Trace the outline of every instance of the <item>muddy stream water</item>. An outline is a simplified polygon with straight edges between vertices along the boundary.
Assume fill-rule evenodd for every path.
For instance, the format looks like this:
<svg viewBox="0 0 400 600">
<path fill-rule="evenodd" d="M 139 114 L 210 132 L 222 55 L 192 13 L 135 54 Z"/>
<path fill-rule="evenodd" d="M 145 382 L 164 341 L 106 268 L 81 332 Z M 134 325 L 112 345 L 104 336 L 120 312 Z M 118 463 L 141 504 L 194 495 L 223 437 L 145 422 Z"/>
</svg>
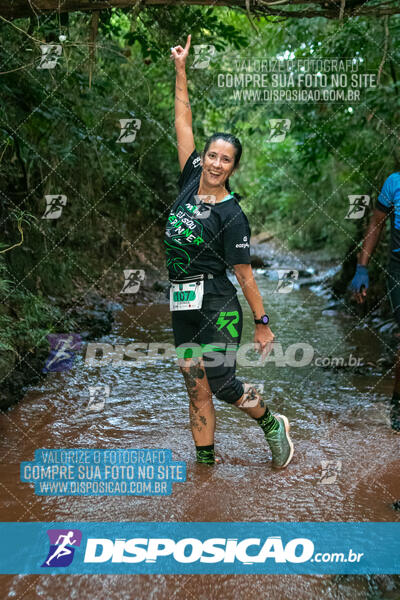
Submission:
<svg viewBox="0 0 400 600">
<path fill-rule="evenodd" d="M 275 293 L 276 284 L 259 271 L 256 276 L 271 322 L 271 328 L 284 353 L 290 345 L 305 342 L 314 349 L 314 360 L 306 366 L 282 366 L 271 360 L 262 365 L 237 366 L 240 379 L 264 385 L 264 396 L 271 409 L 288 416 L 295 449 L 294 460 L 284 472 L 271 471 L 269 450 L 258 425 L 235 408 L 215 399 L 217 418 L 216 449 L 223 462 L 215 468 L 195 464 L 188 414 L 188 399 L 183 379 L 173 358 L 144 361 L 133 367 L 113 364 L 96 367 L 86 364 L 84 350 L 69 371 L 51 374 L 26 393 L 24 400 L 0 416 L 1 521 L 399 521 L 400 513 L 393 510 L 392 503 L 400 498 L 399 456 L 400 436 L 390 431 L 387 402 L 392 390 L 391 374 L 360 373 L 353 367 L 315 366 L 315 357 L 353 357 L 374 363 L 384 351 L 384 342 L 368 328 L 357 327 L 357 318 L 322 313 L 327 301 L 307 286 L 288 293 Z M 18 599 L 90 598 L 111 600 L 146 599 L 292 599 L 400 598 L 399 590 L 377 595 L 375 583 L 369 577 L 351 576 L 247 575 L 22 575 L 0 577 L 0 597 Z M 19 462 L 33 460 L 36 448 L 171 448 L 175 460 L 187 461 L 187 482 L 174 484 L 172 495 L 163 497 L 51 497 L 35 495 L 33 485 L 20 482 Z M 136 342 L 173 343 L 168 304 L 128 306 L 116 313 L 114 332 L 98 341 L 113 344 Z M 102 411 L 88 411 L 89 386 L 110 385 L 110 395 Z M 252 342 L 253 328 L 251 311 L 240 291 L 239 296 L 245 315 L 242 343 Z M 330 461 L 332 483 L 323 482 L 322 461 Z"/>
</svg>

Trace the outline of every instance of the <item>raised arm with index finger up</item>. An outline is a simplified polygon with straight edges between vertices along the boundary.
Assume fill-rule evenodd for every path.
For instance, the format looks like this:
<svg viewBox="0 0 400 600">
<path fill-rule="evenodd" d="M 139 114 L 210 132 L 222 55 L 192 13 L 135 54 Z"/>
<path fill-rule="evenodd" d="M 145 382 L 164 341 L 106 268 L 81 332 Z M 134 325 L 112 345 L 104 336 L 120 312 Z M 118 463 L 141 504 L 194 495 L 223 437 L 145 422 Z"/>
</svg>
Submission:
<svg viewBox="0 0 400 600">
<path fill-rule="evenodd" d="M 189 33 L 186 44 L 184 49 L 179 45 L 171 48 L 171 58 L 174 59 L 176 71 L 175 106 L 175 126 L 177 137 L 179 165 L 182 172 L 188 158 L 193 151 L 195 147 L 192 125 L 192 115 L 188 93 L 186 71 L 186 59 L 189 52 L 191 40 L 191 36 Z"/>
</svg>

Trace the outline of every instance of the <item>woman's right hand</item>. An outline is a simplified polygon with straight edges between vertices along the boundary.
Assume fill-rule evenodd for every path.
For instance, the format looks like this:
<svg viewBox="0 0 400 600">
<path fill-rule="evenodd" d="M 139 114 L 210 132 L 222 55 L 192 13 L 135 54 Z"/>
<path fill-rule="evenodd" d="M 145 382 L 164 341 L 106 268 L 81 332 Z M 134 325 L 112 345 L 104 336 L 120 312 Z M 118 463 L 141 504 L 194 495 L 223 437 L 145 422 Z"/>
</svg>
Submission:
<svg viewBox="0 0 400 600">
<path fill-rule="evenodd" d="M 191 35 L 189 34 L 187 38 L 187 41 L 184 49 L 179 45 L 171 48 L 171 53 L 170 58 L 174 59 L 175 63 L 175 66 L 177 70 L 181 69 L 185 70 L 186 59 L 188 55 L 191 41 Z"/>
<path fill-rule="evenodd" d="M 260 324 L 255 326 L 254 341 L 254 349 L 261 354 L 263 358 L 267 356 L 272 349 L 275 336 L 269 327 L 262 324 Z"/>
</svg>

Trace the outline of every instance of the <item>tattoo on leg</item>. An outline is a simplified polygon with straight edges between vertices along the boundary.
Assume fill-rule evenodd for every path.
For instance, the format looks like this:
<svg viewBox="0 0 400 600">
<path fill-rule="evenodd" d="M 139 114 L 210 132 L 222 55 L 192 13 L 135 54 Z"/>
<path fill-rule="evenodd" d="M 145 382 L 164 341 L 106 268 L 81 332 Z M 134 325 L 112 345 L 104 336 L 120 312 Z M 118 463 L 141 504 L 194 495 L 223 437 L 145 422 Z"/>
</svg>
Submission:
<svg viewBox="0 0 400 600">
<path fill-rule="evenodd" d="M 196 430 L 199 432 L 203 431 L 202 430 L 202 428 L 198 421 L 196 413 L 195 413 L 190 410 L 189 413 L 190 421 L 192 429 Z M 200 419 L 201 421 L 201 416 Z"/>
<path fill-rule="evenodd" d="M 207 422 L 206 417 L 197 414 L 199 410 L 199 408 L 192 402 L 194 401 L 190 401 L 190 407 L 189 411 L 190 421 L 192 428 L 195 429 L 200 432 L 202 431 L 202 424 L 205 428 L 207 426 Z"/>
<path fill-rule="evenodd" d="M 207 421 L 206 417 L 199 415 L 200 407 L 195 403 L 199 400 L 198 395 L 201 384 L 200 380 L 205 379 L 205 370 L 201 363 L 200 359 L 194 359 L 191 363 L 189 367 L 181 367 L 190 400 L 189 409 L 190 417 L 190 421 L 192 428 L 198 431 L 202 431 L 202 426 L 207 427 Z"/>
<path fill-rule="evenodd" d="M 191 399 L 196 400 L 198 396 L 198 388 L 197 390 L 198 380 L 204 379 L 205 372 L 198 360 L 188 368 L 181 368 L 185 381 L 188 392 Z"/>
<path fill-rule="evenodd" d="M 195 363 L 189 367 L 189 373 L 190 377 L 194 380 L 196 379 L 200 379 L 204 378 L 205 374 L 205 372 L 203 368 L 199 362 L 198 362 L 196 363 Z"/>
<path fill-rule="evenodd" d="M 196 413 L 200 410 L 199 409 L 194 402 L 192 398 L 190 398 L 190 405 L 195 413 Z"/>
</svg>

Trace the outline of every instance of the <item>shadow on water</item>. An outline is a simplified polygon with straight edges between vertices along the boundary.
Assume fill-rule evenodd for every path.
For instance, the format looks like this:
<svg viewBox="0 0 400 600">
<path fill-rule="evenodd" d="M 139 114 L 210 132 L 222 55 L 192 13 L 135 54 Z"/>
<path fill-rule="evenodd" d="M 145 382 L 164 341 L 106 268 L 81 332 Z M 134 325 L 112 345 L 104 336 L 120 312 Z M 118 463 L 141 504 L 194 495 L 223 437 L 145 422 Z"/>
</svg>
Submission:
<svg viewBox="0 0 400 600">
<path fill-rule="evenodd" d="M 292 464 L 281 473 L 270 469 L 270 455 L 261 431 L 253 421 L 234 408 L 215 399 L 217 415 L 216 449 L 223 462 L 217 468 L 195 465 L 188 415 L 188 402 L 183 380 L 173 358 L 145 360 L 133 367 L 113 364 L 96 367 L 87 365 L 83 356 L 78 358 L 72 371 L 49 374 L 40 386 L 29 389 L 23 401 L 1 416 L 1 500 L 3 521 L 259 521 L 399 521 L 400 514 L 393 511 L 392 503 L 400 498 L 399 461 L 400 436 L 393 434 L 389 426 L 388 405 L 392 385 L 390 376 L 362 375 L 352 366 L 339 368 L 315 365 L 315 358 L 350 357 L 377 362 L 382 350 L 381 341 L 356 327 L 356 319 L 321 314 L 324 301 L 307 288 L 285 294 L 273 292 L 275 284 L 259 274 L 258 281 L 276 338 L 284 354 L 301 364 L 302 351 L 293 351 L 293 344 L 306 343 L 314 350 L 309 364 L 302 366 L 280 366 L 276 351 L 263 366 L 253 360 L 237 368 L 241 379 L 264 385 L 264 396 L 272 410 L 286 414 L 291 422 L 295 453 Z M 241 575 L 97 576 L 2 576 L 2 598 L 60 597 L 125 599 L 132 598 L 217 599 L 246 598 L 324 598 L 328 599 L 399 598 L 392 578 L 352 576 Z M 159 498 L 128 497 L 36 497 L 32 485 L 19 483 L 19 462 L 33 460 L 34 449 L 43 448 L 171 448 L 175 460 L 187 461 L 187 482 L 175 485 L 171 496 Z M 168 305 L 136 305 L 119 312 L 114 333 L 100 340 L 106 344 L 173 343 Z M 89 386 L 110 385 L 110 394 L 102 411 L 88 411 Z M 252 315 L 242 295 L 238 294 L 246 315 L 242 343 L 252 342 Z M 323 461 L 329 461 L 331 472 L 323 471 Z"/>
</svg>

